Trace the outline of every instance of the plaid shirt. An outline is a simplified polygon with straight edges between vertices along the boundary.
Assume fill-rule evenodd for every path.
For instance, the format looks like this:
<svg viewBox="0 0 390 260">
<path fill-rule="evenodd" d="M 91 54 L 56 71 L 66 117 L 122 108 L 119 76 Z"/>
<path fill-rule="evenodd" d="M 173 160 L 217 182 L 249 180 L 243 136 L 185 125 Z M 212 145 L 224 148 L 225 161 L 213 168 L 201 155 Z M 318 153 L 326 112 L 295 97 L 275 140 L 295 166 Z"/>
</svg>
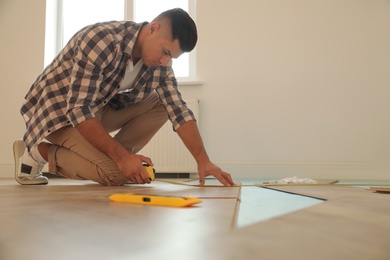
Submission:
<svg viewBox="0 0 390 260">
<path fill-rule="evenodd" d="M 124 77 L 127 64 L 133 61 L 131 53 L 139 32 L 144 24 L 140 24 L 132 22 L 108 22 L 95 24 L 84 28 L 77 33 L 73 37 L 61 52 L 36 80 L 25 97 L 25 101 L 21 109 L 21 113 L 25 121 L 27 129 L 24 138 L 28 148 L 38 145 L 45 137 L 54 131 L 69 125 L 75 126 L 84 121 L 93 118 L 95 113 L 105 105 L 109 105 L 114 109 L 119 110 L 132 103 L 136 103 L 141 101 L 154 91 L 156 91 L 168 114 L 175 131 L 184 123 L 195 118 L 191 110 L 186 106 L 177 87 L 177 83 L 171 66 L 162 67 L 158 66 L 150 67 L 143 65 L 138 78 L 135 83 L 133 89 L 125 91 L 118 91 Z"/>
</svg>

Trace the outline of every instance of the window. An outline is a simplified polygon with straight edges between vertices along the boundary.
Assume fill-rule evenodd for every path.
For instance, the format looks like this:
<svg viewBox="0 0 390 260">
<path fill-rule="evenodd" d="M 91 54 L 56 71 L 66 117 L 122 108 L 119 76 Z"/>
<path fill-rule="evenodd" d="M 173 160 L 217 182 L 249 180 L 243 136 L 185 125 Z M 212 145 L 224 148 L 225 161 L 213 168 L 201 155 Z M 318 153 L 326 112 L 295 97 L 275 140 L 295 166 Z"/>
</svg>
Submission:
<svg viewBox="0 0 390 260">
<path fill-rule="evenodd" d="M 191 17 L 195 20 L 195 0 L 132 0 L 59 0 L 55 1 L 51 0 L 47 0 L 46 24 L 45 61 L 45 66 L 47 66 L 57 54 L 66 44 L 73 35 L 84 26 L 98 22 L 114 20 L 133 20 L 137 22 L 150 21 L 163 11 L 173 8 L 178 7 L 190 13 Z M 185 53 L 178 58 L 173 60 L 173 66 L 175 74 L 179 81 L 194 81 L 196 78 L 195 49 L 190 53 Z"/>
<path fill-rule="evenodd" d="M 95 23 L 104 21 L 119 20 L 125 20 L 124 1 L 125 0 L 63 0 L 61 1 L 62 7 L 62 47 L 64 47 L 71 37 L 79 30 L 85 26 Z"/>
</svg>

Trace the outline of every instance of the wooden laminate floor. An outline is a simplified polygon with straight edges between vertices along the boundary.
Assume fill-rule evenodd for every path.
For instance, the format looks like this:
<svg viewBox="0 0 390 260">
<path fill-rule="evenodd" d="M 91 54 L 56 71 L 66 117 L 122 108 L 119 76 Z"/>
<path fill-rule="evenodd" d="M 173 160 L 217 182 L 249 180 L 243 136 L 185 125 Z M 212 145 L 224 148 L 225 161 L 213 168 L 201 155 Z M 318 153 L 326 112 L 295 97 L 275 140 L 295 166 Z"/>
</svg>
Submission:
<svg viewBox="0 0 390 260">
<path fill-rule="evenodd" d="M 235 223 L 241 187 L 191 187 L 155 182 L 150 185 L 131 185 L 119 187 L 105 187 L 86 181 L 76 181 L 61 179 L 51 179 L 48 186 L 23 186 L 16 184 L 14 180 L 0 179 L 0 260 L 40 259 L 291 259 L 390 259 L 390 195 L 374 193 L 367 189 L 351 187 L 331 186 L 302 187 L 298 186 L 277 187 L 278 190 L 322 198 L 328 201 L 311 207 L 239 229 L 235 228 Z M 175 208 L 137 205 L 110 202 L 108 196 L 114 193 L 129 193 L 194 196 L 204 199 L 202 203 L 190 208 Z"/>
<path fill-rule="evenodd" d="M 0 186 L 1 224 L 0 243 L 0 260 L 25 259 L 154 259 L 155 254 L 159 252 L 173 252 L 172 259 L 176 259 L 174 251 L 181 248 L 188 248 L 195 243 L 202 243 L 214 235 L 231 230 L 234 222 L 240 187 L 226 188 L 205 188 L 181 186 L 163 183 L 157 181 L 150 185 L 130 185 L 119 187 L 106 187 L 87 181 L 75 181 L 63 179 L 54 179 L 46 186 L 22 186 L 17 184 L 12 180 L 0 180 Z M 132 193 L 154 195 L 181 196 L 193 196 L 201 198 L 203 202 L 195 206 L 187 208 L 179 208 L 148 206 L 111 202 L 107 197 L 114 193 Z"/>
</svg>

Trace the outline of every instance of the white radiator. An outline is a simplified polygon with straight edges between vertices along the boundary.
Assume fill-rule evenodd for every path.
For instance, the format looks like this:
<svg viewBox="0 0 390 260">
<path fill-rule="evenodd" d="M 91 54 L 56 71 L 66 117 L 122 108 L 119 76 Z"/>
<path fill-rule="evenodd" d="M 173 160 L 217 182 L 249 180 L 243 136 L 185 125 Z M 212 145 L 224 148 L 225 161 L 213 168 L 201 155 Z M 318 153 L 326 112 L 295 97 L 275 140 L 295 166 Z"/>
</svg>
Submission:
<svg viewBox="0 0 390 260">
<path fill-rule="evenodd" d="M 179 137 L 173 130 L 171 122 L 168 120 L 167 122 L 143 149 L 138 153 L 151 158 L 157 173 L 197 173 L 197 166 L 196 162 Z M 186 100 L 188 107 L 192 110 L 199 123 L 199 100 Z"/>
</svg>

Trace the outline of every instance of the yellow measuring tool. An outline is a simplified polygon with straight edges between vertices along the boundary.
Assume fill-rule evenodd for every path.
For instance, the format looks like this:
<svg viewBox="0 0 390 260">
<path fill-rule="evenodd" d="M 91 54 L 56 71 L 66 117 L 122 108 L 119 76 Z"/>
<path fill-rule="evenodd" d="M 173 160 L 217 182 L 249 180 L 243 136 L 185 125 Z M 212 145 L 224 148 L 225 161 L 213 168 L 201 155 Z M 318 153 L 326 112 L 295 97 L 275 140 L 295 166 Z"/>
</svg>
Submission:
<svg viewBox="0 0 390 260">
<path fill-rule="evenodd" d="M 128 193 L 126 194 L 114 194 L 109 197 L 111 201 L 117 202 L 132 203 L 136 204 L 149 205 L 161 206 L 178 207 L 185 207 L 200 203 L 202 202 L 202 200 L 194 197 L 184 196 L 183 197 L 177 196 L 170 196 L 148 195 L 144 195 Z"/>
<path fill-rule="evenodd" d="M 148 164 L 144 163 L 143 166 L 147 172 L 148 174 L 148 178 L 149 176 L 150 181 L 154 181 L 155 179 L 155 169 L 151 166 Z"/>
</svg>

